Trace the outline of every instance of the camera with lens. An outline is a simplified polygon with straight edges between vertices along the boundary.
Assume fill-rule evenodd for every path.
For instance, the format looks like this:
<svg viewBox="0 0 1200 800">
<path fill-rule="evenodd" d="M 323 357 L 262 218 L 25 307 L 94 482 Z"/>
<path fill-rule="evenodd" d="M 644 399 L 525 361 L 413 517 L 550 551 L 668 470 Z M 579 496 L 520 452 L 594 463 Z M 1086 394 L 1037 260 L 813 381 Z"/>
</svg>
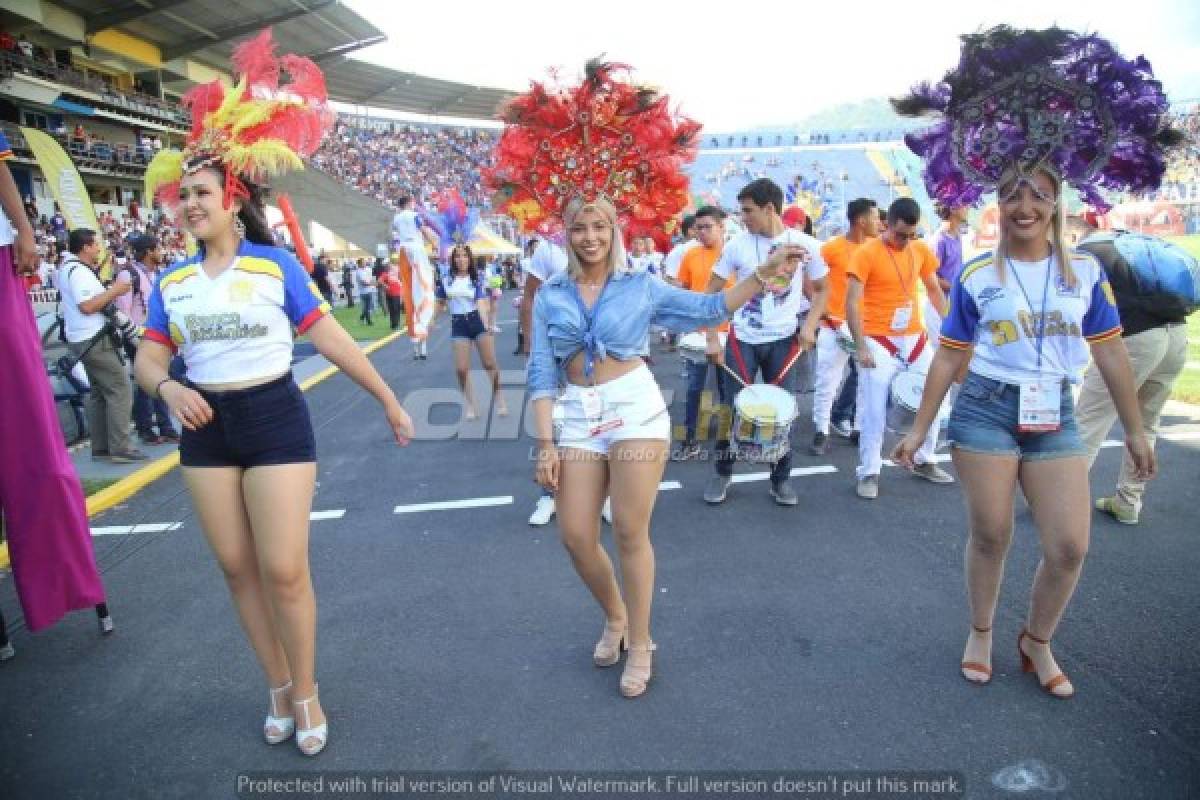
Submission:
<svg viewBox="0 0 1200 800">
<path fill-rule="evenodd" d="M 103 313 L 106 319 L 115 341 L 131 360 L 135 355 L 140 338 L 138 326 L 123 312 L 111 304 L 103 309 Z"/>
</svg>

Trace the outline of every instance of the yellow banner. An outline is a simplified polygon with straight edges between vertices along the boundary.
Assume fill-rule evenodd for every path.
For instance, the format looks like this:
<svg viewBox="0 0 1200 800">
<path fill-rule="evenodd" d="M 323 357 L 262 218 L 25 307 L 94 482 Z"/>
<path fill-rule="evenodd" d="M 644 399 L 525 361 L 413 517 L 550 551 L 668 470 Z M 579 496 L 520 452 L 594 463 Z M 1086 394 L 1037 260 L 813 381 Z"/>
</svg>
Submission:
<svg viewBox="0 0 1200 800">
<path fill-rule="evenodd" d="M 97 239 L 101 243 L 102 263 L 107 260 L 107 245 L 98 225 L 96 215 L 85 184 L 70 158 L 57 141 L 42 131 L 21 126 L 21 132 L 34 155 L 66 220 L 68 229 L 87 228 L 97 232 Z M 106 264 L 101 276 L 108 277 L 105 273 L 111 271 L 111 265 Z"/>
</svg>

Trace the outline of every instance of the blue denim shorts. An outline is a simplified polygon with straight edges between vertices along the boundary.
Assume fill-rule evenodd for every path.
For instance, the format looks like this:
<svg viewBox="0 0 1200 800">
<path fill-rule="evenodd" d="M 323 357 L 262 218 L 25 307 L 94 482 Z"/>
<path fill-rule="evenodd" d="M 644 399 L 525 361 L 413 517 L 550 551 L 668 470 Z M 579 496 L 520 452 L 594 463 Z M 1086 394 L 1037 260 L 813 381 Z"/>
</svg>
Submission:
<svg viewBox="0 0 1200 800">
<path fill-rule="evenodd" d="M 949 419 L 947 437 L 954 447 L 970 453 L 1014 456 L 1023 461 L 1043 460 L 1084 456 L 1087 452 L 1077 428 L 1074 412 L 1074 400 L 1067 382 L 1063 382 L 1060 409 L 1061 426 L 1057 431 L 1024 433 L 1017 430 L 1020 386 L 998 381 L 969 372 L 961 387 Z"/>
<path fill-rule="evenodd" d="M 460 315 L 456 314 L 452 316 L 451 338 L 475 340 L 478 336 L 488 333 L 478 310 Z"/>
<path fill-rule="evenodd" d="M 184 428 L 180 447 L 180 462 L 185 467 L 239 467 L 248 469 L 259 466 L 316 462 L 315 437 L 304 396 L 290 373 L 278 379 L 247 389 L 214 392 L 192 387 L 203 396 L 213 411 L 213 420 L 196 431 Z"/>
</svg>

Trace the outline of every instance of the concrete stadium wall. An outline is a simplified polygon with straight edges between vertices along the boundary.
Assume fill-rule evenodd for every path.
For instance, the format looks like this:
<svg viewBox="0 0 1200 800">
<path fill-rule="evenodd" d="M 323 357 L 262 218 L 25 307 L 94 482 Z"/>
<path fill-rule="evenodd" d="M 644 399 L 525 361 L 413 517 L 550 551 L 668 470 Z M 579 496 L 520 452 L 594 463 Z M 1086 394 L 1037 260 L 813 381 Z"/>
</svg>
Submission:
<svg viewBox="0 0 1200 800">
<path fill-rule="evenodd" d="M 373 254 L 377 244 L 388 244 L 390 240 L 390 227 L 394 212 L 378 201 L 348 187 L 315 168 L 309 168 L 273 181 L 272 195 L 287 194 L 308 236 L 309 222 L 315 221 L 344 239 Z"/>
</svg>

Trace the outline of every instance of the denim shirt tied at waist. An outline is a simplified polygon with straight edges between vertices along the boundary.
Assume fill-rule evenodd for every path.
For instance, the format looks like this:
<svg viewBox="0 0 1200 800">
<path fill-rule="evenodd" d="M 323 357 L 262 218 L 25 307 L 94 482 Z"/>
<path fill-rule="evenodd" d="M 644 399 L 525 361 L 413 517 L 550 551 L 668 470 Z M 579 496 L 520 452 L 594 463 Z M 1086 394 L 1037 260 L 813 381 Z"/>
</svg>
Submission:
<svg viewBox="0 0 1200 800">
<path fill-rule="evenodd" d="M 723 293 L 707 294 L 677 288 L 646 272 L 618 272 L 611 276 L 590 312 L 586 311 L 576 284 L 564 273 L 554 276 L 540 287 L 534 302 L 532 325 L 533 341 L 527 376 L 527 385 L 533 400 L 557 396 L 560 384 L 567 382 L 560 371 L 578 352 L 584 352 L 592 363 L 609 357 L 624 360 L 648 354 L 647 340 L 651 323 L 677 333 L 684 333 L 719 324 L 729 318 Z"/>
</svg>

